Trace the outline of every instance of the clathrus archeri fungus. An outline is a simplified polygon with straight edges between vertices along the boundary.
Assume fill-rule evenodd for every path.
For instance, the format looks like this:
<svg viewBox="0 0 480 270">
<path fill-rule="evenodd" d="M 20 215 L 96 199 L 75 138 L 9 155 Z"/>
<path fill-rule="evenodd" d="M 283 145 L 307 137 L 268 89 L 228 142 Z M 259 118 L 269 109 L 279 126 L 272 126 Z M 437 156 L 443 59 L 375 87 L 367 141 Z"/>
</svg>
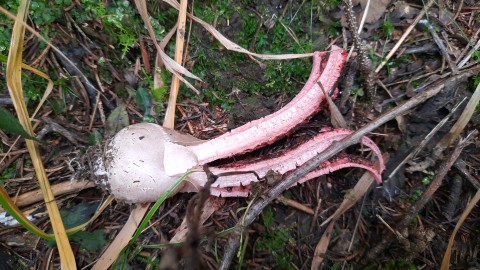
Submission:
<svg viewBox="0 0 480 270">
<path fill-rule="evenodd" d="M 263 118 L 248 123 L 216 138 L 206 141 L 200 140 L 190 135 L 185 134 L 153 124 L 142 123 L 129 126 L 120 131 L 107 145 L 102 159 L 96 162 L 95 174 L 105 181 L 105 185 L 116 198 L 133 203 L 156 201 L 177 179 L 190 169 L 197 169 L 201 171 L 201 166 L 212 161 L 235 156 L 258 148 L 271 143 L 292 131 L 296 126 L 305 121 L 320 109 L 321 102 L 326 98 L 319 84 L 327 91 L 333 88 L 347 59 L 344 49 L 334 46 L 328 56 L 327 52 L 315 53 L 310 77 L 301 91 L 292 101 L 278 111 Z M 285 174 L 310 159 L 333 143 L 345 137 L 352 132 L 344 129 L 333 129 L 321 133 L 293 149 L 287 150 L 279 155 L 258 161 L 242 161 L 219 167 L 209 167 L 214 174 L 224 174 L 212 186 L 211 191 L 213 195 L 226 197 L 239 196 L 248 196 L 251 183 L 257 181 L 269 172 Z M 334 159 L 323 163 L 320 167 L 303 178 L 300 182 L 347 167 L 358 167 L 366 169 L 371 172 L 379 184 L 384 166 L 380 151 L 376 145 L 369 138 L 364 137 L 361 143 L 373 151 L 379 160 L 379 170 L 364 159 L 348 155 L 341 155 Z M 205 172 L 196 172 L 189 175 L 177 191 L 187 192 L 197 190 L 207 182 Z M 233 174 L 224 172 L 238 172 L 240 171 L 253 171 L 257 174 Z"/>
</svg>

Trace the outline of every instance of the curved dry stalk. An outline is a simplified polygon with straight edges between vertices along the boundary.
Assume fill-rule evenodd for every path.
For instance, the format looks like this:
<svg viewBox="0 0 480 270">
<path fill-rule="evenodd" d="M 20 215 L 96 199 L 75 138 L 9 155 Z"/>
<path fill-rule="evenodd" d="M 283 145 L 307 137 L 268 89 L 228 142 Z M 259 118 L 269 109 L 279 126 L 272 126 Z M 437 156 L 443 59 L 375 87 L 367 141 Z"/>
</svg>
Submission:
<svg viewBox="0 0 480 270">
<path fill-rule="evenodd" d="M 7 61 L 7 66 L 5 74 L 8 90 L 14 102 L 14 106 L 18 116 L 19 121 L 23 127 L 30 135 L 34 134 L 33 129 L 27 108 L 24 100 L 22 82 L 22 57 L 25 28 L 25 22 L 28 11 L 29 1 L 25 0 L 20 3 L 12 32 L 11 44 Z M 43 196 L 50 220 L 55 236 L 56 244 L 58 248 L 62 268 L 69 269 L 76 269 L 75 257 L 74 257 L 57 204 L 49 183 L 41 157 L 38 142 L 28 139 L 27 138 L 26 143 L 32 162 Z"/>
<path fill-rule="evenodd" d="M 178 18 L 176 36 L 175 61 L 181 66 L 183 57 L 185 36 L 186 18 L 188 0 L 181 0 Z M 173 128 L 174 126 L 176 102 L 180 85 L 180 79 L 176 76 L 172 78 L 172 82 L 170 90 L 169 100 L 166 111 L 164 120 L 163 125 L 167 127 Z"/>
</svg>

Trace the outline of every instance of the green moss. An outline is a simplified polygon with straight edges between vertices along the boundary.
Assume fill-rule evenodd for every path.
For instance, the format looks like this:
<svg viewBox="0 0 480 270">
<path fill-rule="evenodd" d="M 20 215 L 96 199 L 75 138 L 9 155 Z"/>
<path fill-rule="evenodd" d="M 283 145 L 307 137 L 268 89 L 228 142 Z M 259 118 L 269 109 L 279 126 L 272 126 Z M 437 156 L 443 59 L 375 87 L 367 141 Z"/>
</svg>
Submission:
<svg viewBox="0 0 480 270">
<path fill-rule="evenodd" d="M 266 251 L 270 252 L 276 264 L 275 268 L 284 269 L 294 269 L 293 264 L 294 256 L 286 250 L 285 246 L 289 244 L 294 244 L 294 240 L 290 233 L 293 228 L 287 228 L 275 226 L 275 221 L 274 213 L 271 206 L 267 206 L 262 214 L 264 226 L 267 228 L 267 234 L 260 237 L 256 244 L 256 248 L 260 251 Z M 274 229 L 270 230 L 271 225 Z"/>
<path fill-rule="evenodd" d="M 119 44 L 122 50 L 121 58 L 123 59 L 130 48 L 131 49 L 136 44 L 139 35 L 143 29 L 143 21 L 139 17 L 134 7 L 128 0 L 114 1 L 107 6 L 105 6 L 101 0 L 82 0 L 80 1 L 82 9 L 75 9 L 71 11 L 71 14 L 77 23 L 83 23 L 83 22 L 100 18 L 104 28 L 103 30 Z M 154 19 L 152 17 L 152 21 L 159 36 L 163 34 L 164 30 L 162 26 Z"/>
<path fill-rule="evenodd" d="M 64 13 L 64 8 L 71 5 L 71 0 L 57 0 L 53 1 L 47 0 L 32 0 L 29 7 L 29 15 L 38 29 L 39 27 L 44 35 L 49 29 L 49 25 L 55 21 L 63 17 Z M 8 49 L 10 44 L 11 32 L 13 24 L 12 20 L 2 13 L 0 13 L 0 21 L 6 23 L 1 25 L 0 26 L 0 53 L 5 53 Z M 20 1 L 14 0 L 8 0 L 1 4 L 4 7 L 12 13 L 16 14 L 18 7 Z"/>
</svg>

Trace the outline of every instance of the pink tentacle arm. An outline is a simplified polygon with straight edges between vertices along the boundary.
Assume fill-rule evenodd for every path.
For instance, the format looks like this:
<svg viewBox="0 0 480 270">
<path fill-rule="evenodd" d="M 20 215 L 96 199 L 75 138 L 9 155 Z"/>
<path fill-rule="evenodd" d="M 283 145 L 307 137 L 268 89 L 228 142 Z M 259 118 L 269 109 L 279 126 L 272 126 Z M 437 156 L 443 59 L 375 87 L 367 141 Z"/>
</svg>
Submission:
<svg viewBox="0 0 480 270">
<path fill-rule="evenodd" d="M 227 188 L 244 187 L 260 180 L 256 177 L 263 178 L 270 172 L 273 172 L 282 175 L 292 171 L 326 149 L 334 142 L 342 139 L 353 132 L 345 129 L 334 129 L 334 130 L 318 134 L 308 141 L 299 145 L 296 148 L 288 150 L 271 158 L 259 160 L 242 161 L 219 167 L 210 167 L 211 172 L 216 175 L 229 174 L 228 176 L 222 176 L 211 186 L 215 188 Z M 302 182 L 326 173 L 344 168 L 351 167 L 357 167 L 366 169 L 372 173 L 379 184 L 381 183 L 381 173 L 385 167 L 381 153 L 378 147 L 372 140 L 367 137 L 363 137 L 361 143 L 373 151 L 379 163 L 379 169 L 377 169 L 363 159 L 351 156 L 323 163 L 321 167 L 307 175 L 305 179 L 299 180 Z M 190 174 L 189 181 L 194 186 L 199 187 L 204 185 L 207 180 L 203 172 Z M 256 175 L 252 173 L 248 174 L 242 173 L 234 174 L 234 172 L 249 172 L 247 171 L 255 172 Z M 233 192 L 231 196 L 235 196 Z"/>
<path fill-rule="evenodd" d="M 248 123 L 218 137 L 194 146 L 189 146 L 189 148 L 196 156 L 200 165 L 205 164 L 214 160 L 230 157 L 247 152 L 273 142 L 280 137 L 284 136 L 298 125 L 308 119 L 311 115 L 319 110 L 319 106 L 325 98 L 324 94 L 317 82 L 320 82 L 327 91 L 333 87 L 339 77 L 346 60 L 346 51 L 336 46 L 333 46 L 326 64 L 320 63 L 326 54 L 325 52 L 315 54 L 313 68 L 309 79 L 299 94 L 290 102 L 284 107 L 278 111 L 268 116 Z"/>
<path fill-rule="evenodd" d="M 363 159 L 354 156 L 348 155 L 340 155 L 340 156 L 330 161 L 327 161 L 321 164 L 319 168 L 309 173 L 299 180 L 296 184 L 300 184 L 318 177 L 324 175 L 328 174 L 341 169 L 347 168 L 351 168 L 355 167 L 362 168 L 369 171 L 375 178 L 377 182 L 381 181 L 381 176 L 379 171 L 369 162 Z M 211 195 L 221 197 L 247 197 L 250 195 L 252 184 L 244 186 L 220 187 L 216 186 L 212 186 L 210 190 Z"/>
</svg>

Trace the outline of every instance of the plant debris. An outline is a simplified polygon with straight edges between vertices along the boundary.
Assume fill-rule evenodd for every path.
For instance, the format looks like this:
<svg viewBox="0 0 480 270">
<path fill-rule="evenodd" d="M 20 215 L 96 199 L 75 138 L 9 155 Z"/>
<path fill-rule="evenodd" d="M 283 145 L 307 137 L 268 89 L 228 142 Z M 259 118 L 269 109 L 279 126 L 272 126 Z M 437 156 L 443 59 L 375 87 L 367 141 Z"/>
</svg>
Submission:
<svg viewBox="0 0 480 270">
<path fill-rule="evenodd" d="M 70 227 L 85 224 L 81 232 L 69 237 L 77 268 L 99 268 L 98 261 L 111 242 L 116 251 L 107 250 L 115 267 L 138 269 L 224 269 L 228 267 L 255 269 L 338 269 L 480 269 L 479 207 L 474 207 L 480 199 L 479 108 L 475 101 L 480 93 L 480 10 L 476 1 L 352 1 L 352 17 L 342 1 L 294 1 L 278 0 L 234 1 L 224 0 L 187 2 L 187 8 L 174 1 L 53 1 L 31 0 L 20 65 L 23 96 L 10 97 L 11 77 L 6 64 L 13 46 L 10 42 L 14 23 L 9 16 L 0 13 L 0 103 L 11 124 L 0 129 L 0 217 L 11 222 L 11 203 L 41 231 L 48 234 L 52 227 L 34 166 L 39 160 L 43 163 L 55 200 L 49 200 L 48 205 L 57 204 Z M 151 214 L 143 232 L 135 234 L 135 227 L 128 228 L 136 240 L 124 249 L 117 236 L 126 223 L 140 224 L 144 214 L 151 206 L 143 204 L 131 205 L 115 200 L 92 183 L 93 156 L 103 153 L 105 143 L 125 126 L 145 122 L 161 124 L 165 118 L 174 71 L 182 80 L 175 105 L 175 130 L 206 141 L 218 137 L 248 122 L 276 112 L 288 104 L 308 80 L 313 52 L 330 50 L 333 44 L 352 53 L 337 84 L 326 87 L 324 92 L 333 96 L 328 102 L 319 100 L 318 113 L 299 124 L 284 137 L 273 135 L 271 144 L 240 155 L 224 155 L 224 159 L 208 163 L 209 178 L 232 179 L 243 184 L 236 189 L 210 182 L 199 194 L 181 193 L 167 199 Z M 59 269 L 62 263 L 56 246 L 26 230 L 24 226 L 0 223 L 0 269 Z M 272 160 L 328 130 L 332 118 L 350 129 L 324 151 L 309 156 L 313 160 L 291 165 L 288 175 L 270 170 L 260 173 L 268 180 L 258 182 L 259 174 L 221 175 L 222 168 Z M 380 151 L 385 161 L 384 184 L 378 185 L 370 174 L 357 169 L 346 168 L 293 187 L 308 172 L 335 155 L 336 160 L 356 156 L 375 164 Z M 173 38 L 179 14 L 178 9 L 186 11 L 182 58 Z M 27 150 L 28 133 L 39 140 L 40 157 L 31 156 Z M 233 194 L 241 191 L 250 195 L 245 198 L 219 198 L 207 195 L 213 193 Z M 19 1 L 7 0 L 0 6 L 16 14 Z M 18 128 L 29 116 L 34 133 Z M 15 110 L 20 101 L 27 105 L 23 114 Z M 364 147 L 355 145 L 365 136 L 371 139 Z M 337 111 L 325 109 L 332 101 L 338 106 Z M 340 93 L 329 92 L 337 87 Z"/>
</svg>

